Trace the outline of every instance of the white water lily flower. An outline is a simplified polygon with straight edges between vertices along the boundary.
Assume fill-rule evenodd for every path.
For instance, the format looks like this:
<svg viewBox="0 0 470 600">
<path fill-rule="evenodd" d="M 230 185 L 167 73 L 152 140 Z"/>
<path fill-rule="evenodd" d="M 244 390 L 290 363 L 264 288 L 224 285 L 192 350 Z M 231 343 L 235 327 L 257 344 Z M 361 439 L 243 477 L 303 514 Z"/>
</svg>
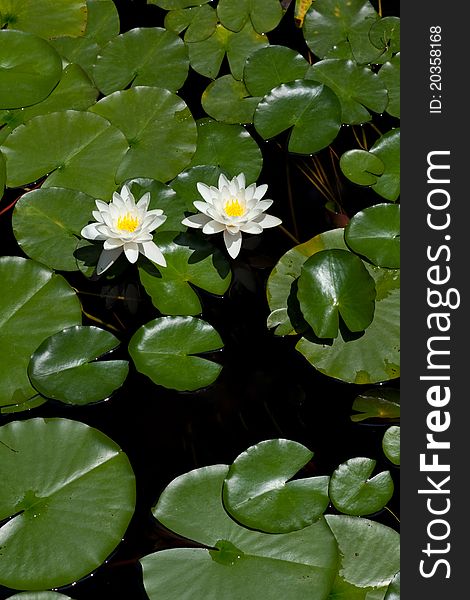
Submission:
<svg viewBox="0 0 470 600">
<path fill-rule="evenodd" d="M 219 178 L 218 188 L 199 182 L 196 187 L 205 201 L 193 201 L 193 205 L 201 212 L 186 218 L 181 222 L 188 227 L 202 228 L 203 233 L 212 234 L 223 232 L 225 244 L 229 254 L 233 259 L 239 254 L 242 241 L 242 233 L 257 234 L 262 233 L 263 229 L 277 226 L 282 222 L 279 218 L 264 213 L 274 202 L 268 199 L 261 200 L 269 187 L 265 184 L 258 186 L 252 184 L 246 187 L 245 175 L 242 173 L 229 181 L 222 173 Z"/>
<path fill-rule="evenodd" d="M 81 232 L 82 237 L 92 240 L 104 240 L 103 250 L 99 258 L 97 266 L 97 275 L 102 274 L 113 264 L 123 251 L 130 263 L 135 263 L 140 253 L 158 265 L 165 267 L 166 261 L 161 251 L 153 241 L 153 236 L 151 232 L 161 225 L 167 218 L 160 209 L 148 210 L 150 199 L 150 193 L 145 193 L 137 203 L 128 187 L 124 185 L 119 193 L 114 191 L 112 200 L 109 204 L 100 200 L 95 201 L 98 210 L 92 212 L 96 222 L 85 226 Z"/>
</svg>

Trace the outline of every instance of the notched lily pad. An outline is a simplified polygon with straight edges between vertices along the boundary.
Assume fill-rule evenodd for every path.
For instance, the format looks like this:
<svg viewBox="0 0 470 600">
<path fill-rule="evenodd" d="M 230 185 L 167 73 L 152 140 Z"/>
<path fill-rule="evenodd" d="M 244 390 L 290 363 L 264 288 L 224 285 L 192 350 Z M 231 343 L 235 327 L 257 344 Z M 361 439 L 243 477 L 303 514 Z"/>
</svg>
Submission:
<svg viewBox="0 0 470 600">
<path fill-rule="evenodd" d="M 359 413 L 351 415 L 352 422 L 359 422 L 370 418 L 391 419 L 399 419 L 400 415 L 400 396 L 399 391 L 393 388 L 387 388 L 383 386 L 379 388 L 373 388 L 364 392 L 356 397 L 351 408 Z"/>
<path fill-rule="evenodd" d="M 387 90 L 389 101 L 386 110 L 386 112 L 395 117 L 400 118 L 400 53 L 398 53 L 389 61 L 384 64 L 378 72 L 378 76 L 382 81 Z"/>
<path fill-rule="evenodd" d="M 75 326 L 64 330 L 49 337 L 32 354 L 28 369 L 28 374 L 33 385 L 43 396 L 69 404 L 82 405 L 106 399 L 123 384 L 128 372 L 128 360 L 96 360 L 118 347 L 120 342 L 115 336 L 108 332 L 93 326 Z"/>
<path fill-rule="evenodd" d="M 257 97 L 251 97 L 243 82 L 235 79 L 230 74 L 221 77 L 211 83 L 202 94 L 202 105 L 206 113 L 218 121 L 226 123 L 252 123 L 255 109 L 260 99 Z"/>
<path fill-rule="evenodd" d="M 274 29 L 279 23 L 283 15 L 283 11 L 279 0 L 238 0 L 236 3 L 231 0 L 220 0 L 217 9 L 218 16 L 222 24 L 227 28 L 233 31 L 239 31 L 250 20 L 255 30 L 259 33 L 265 33 Z"/>
<path fill-rule="evenodd" d="M 345 176 L 354 183 L 367 186 L 376 184 L 379 177 L 385 172 L 385 166 L 382 160 L 377 156 L 367 151 L 359 149 L 354 149 L 346 152 L 341 156 L 340 163 L 340 167 Z"/>
<path fill-rule="evenodd" d="M 182 9 L 170 11 L 165 17 L 165 28 L 179 34 L 185 30 L 184 39 L 186 43 L 202 41 L 211 36 L 215 31 L 218 22 L 216 10 L 204 3 L 203 5 Z"/>
<path fill-rule="evenodd" d="M 323 514 L 329 503 L 328 492 L 329 477 L 324 476 L 290 480 L 312 457 L 313 453 L 299 443 L 282 439 L 263 441 L 250 448 L 238 456 L 230 468 L 224 483 L 223 494 L 224 506 L 231 516 L 244 526 L 269 533 L 285 533 L 301 529 L 313 523 Z"/>
</svg>

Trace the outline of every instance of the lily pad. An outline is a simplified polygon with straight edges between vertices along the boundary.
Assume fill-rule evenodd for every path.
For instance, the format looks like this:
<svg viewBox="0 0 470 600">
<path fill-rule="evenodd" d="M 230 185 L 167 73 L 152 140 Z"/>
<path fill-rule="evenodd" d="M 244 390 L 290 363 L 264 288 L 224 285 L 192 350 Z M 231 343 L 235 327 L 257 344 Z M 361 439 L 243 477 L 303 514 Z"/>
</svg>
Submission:
<svg viewBox="0 0 470 600">
<path fill-rule="evenodd" d="M 202 94 L 202 105 L 206 113 L 218 121 L 229 123 L 252 123 L 255 109 L 260 99 L 251 97 L 243 82 L 235 79 L 229 74 L 219 78 L 210 84 Z"/>
<path fill-rule="evenodd" d="M 222 368 L 219 364 L 196 355 L 217 350 L 223 346 L 223 342 L 214 328 L 205 321 L 188 316 L 184 317 L 179 316 L 158 318 L 139 328 L 132 337 L 129 344 L 129 352 L 138 371 L 146 375 L 155 383 L 171 389 L 181 390 L 194 390 L 208 386 L 216 380 Z"/>
<path fill-rule="evenodd" d="M 0 493 L 0 518 L 3 522 L 0 532 L 0 543 L 2 547 L 2 560 L 0 564 L 0 583 L 11 588 L 27 590 L 38 590 L 66 585 L 86 575 L 98 567 L 119 544 L 133 514 L 135 503 L 135 478 L 127 457 L 113 441 L 99 431 L 79 422 L 63 419 L 37 419 L 8 423 L 0 429 L 0 473 L 3 484 Z"/>
<path fill-rule="evenodd" d="M 398 465 L 400 464 L 400 426 L 390 426 L 386 431 L 383 437 L 382 445 L 384 453 L 386 456 L 393 464 Z"/>
<path fill-rule="evenodd" d="M 189 65 L 185 46 L 182 40 L 174 33 L 158 27 L 133 29 L 114 38 L 104 47 L 97 61 L 93 74 L 96 85 L 106 95 L 130 86 L 155 86 L 164 88 L 171 91 L 177 91 L 183 84 L 187 77 Z"/>
<path fill-rule="evenodd" d="M 388 97 L 383 81 L 368 67 L 357 65 L 353 60 L 330 59 L 317 62 L 311 67 L 306 75 L 306 79 L 323 83 L 333 90 L 340 100 L 342 112 L 342 122 L 348 124 L 358 124 L 370 121 L 372 117 L 368 109 L 381 114 L 387 105 Z"/>
<path fill-rule="evenodd" d="M 360 149 L 354 149 L 346 152 L 341 156 L 340 163 L 340 167 L 345 176 L 354 183 L 367 186 L 376 184 L 378 180 L 385 170 L 385 166 L 382 160 L 377 156 L 367 151 Z"/>
<path fill-rule="evenodd" d="M 243 78 L 243 71 L 246 60 L 251 54 L 260 48 L 268 46 L 269 42 L 266 36 L 255 31 L 249 21 L 239 32 L 233 32 L 225 28 L 222 24 L 218 24 L 213 34 L 206 39 L 197 42 L 187 43 L 190 64 L 194 70 L 202 75 L 213 79 L 217 77 L 226 53 L 232 76 L 239 81 Z"/>
<path fill-rule="evenodd" d="M 386 88 L 388 93 L 389 101 L 386 110 L 386 112 L 395 117 L 400 118 L 400 53 L 398 53 L 389 61 L 384 64 L 378 72 L 378 76 L 381 80 Z"/>
<path fill-rule="evenodd" d="M 13 228 L 16 239 L 21 248 L 29 257 L 54 269 L 69 271 L 77 270 L 76 260 L 74 256 L 81 230 L 90 221 L 91 213 L 95 208 L 95 199 L 78 191 L 62 188 L 40 188 L 24 194 L 15 205 L 13 216 Z"/>
<path fill-rule="evenodd" d="M 222 172 L 220 168 L 214 165 L 198 165 L 185 170 L 181 173 L 171 182 L 171 186 L 184 201 L 186 210 L 190 212 L 194 211 L 193 201 L 202 199 L 197 188 L 197 183 L 202 182 L 209 186 L 217 186 L 219 177 Z"/>
<path fill-rule="evenodd" d="M 329 494 L 333 504 L 338 511 L 351 515 L 361 516 L 375 513 L 382 509 L 389 501 L 393 495 L 394 487 L 393 481 L 388 471 L 383 471 L 371 478 L 370 477 L 376 465 L 376 461 L 368 458 L 357 457 L 353 458 L 338 466 L 331 476 L 329 488 Z"/>
<path fill-rule="evenodd" d="M 127 139 L 129 148 L 116 173 L 117 182 L 121 183 L 132 177 L 141 177 L 150 178 L 165 182 L 172 179 L 188 165 L 196 149 L 197 131 L 195 122 L 185 102 L 176 95 L 167 90 L 154 87 L 137 86 L 128 90 L 116 92 L 102 99 L 89 110 L 103 117 L 123 132 Z"/>
<path fill-rule="evenodd" d="M 326 600 L 337 569 L 337 554 L 336 543 L 323 518 L 302 530 L 286 534 L 273 535 L 251 531 L 240 526 L 227 515 L 222 504 L 222 487 L 229 468 L 224 464 L 194 470 L 176 479 L 165 489 L 153 511 L 154 516 L 165 526 L 179 535 L 211 548 L 182 548 L 158 552 L 140 559 L 143 567 L 145 589 L 151 600 L 181 600 L 190 592 L 193 598 L 236 600 L 258 600 L 262 598 L 280 598 L 294 600 L 307 596 L 315 600 Z"/>
<path fill-rule="evenodd" d="M 212 165 L 218 167 L 231 178 L 244 173 L 248 182 L 255 182 L 259 176 L 262 166 L 262 155 L 260 149 L 255 141 L 244 127 L 240 125 L 219 123 L 210 119 L 202 119 L 197 121 L 198 131 L 198 139 L 196 152 L 189 166 L 204 165 Z M 199 195 L 195 199 L 199 198 Z"/>
<path fill-rule="evenodd" d="M 120 342 L 114 335 L 97 327 L 75 326 L 57 333 L 44 340 L 32 355 L 28 369 L 28 373 L 31 383 L 43 396 L 69 404 L 82 405 L 106 399 L 125 382 L 128 372 L 128 362 L 123 360 L 97 360 L 117 347 Z"/>
<path fill-rule="evenodd" d="M 328 600 L 384 600 L 387 589 L 387 587 L 375 588 L 360 588 L 345 581 L 345 580 L 338 576 L 333 584 Z"/>
<path fill-rule="evenodd" d="M 318 251 L 303 263 L 298 284 L 298 296 L 301 310 L 306 320 L 312 327 L 317 337 L 322 338 L 337 338 L 340 322 L 340 317 L 350 331 L 355 332 L 364 331 L 371 323 L 374 316 L 375 298 L 376 294 L 374 281 L 368 272 L 361 259 L 350 252 L 338 249 Z"/>
<path fill-rule="evenodd" d="M 389 16 L 377 20 L 372 26 L 369 33 L 369 37 L 374 46 L 382 50 L 389 49 L 394 53 L 400 52 L 400 18 L 395 16 Z"/>
<path fill-rule="evenodd" d="M 13 109 L 31 105 L 43 100 L 49 95 L 60 79 L 62 71 L 62 60 L 56 50 L 42 38 L 27 32 L 3 29 L 0 32 L 0 108 Z M 0 21 L 2 12 L 0 3 Z"/>
<path fill-rule="evenodd" d="M 81 309 L 80 304 L 73 290 L 61 276 L 55 274 L 49 269 L 33 261 L 17 257 L 1 257 L 0 262 L 0 279 L 8 284 L 4 289 L 0 299 L 0 406 L 19 404 L 27 401 L 38 394 L 30 384 L 27 372 L 27 368 L 31 354 L 45 338 L 67 327 L 81 323 Z"/>
<path fill-rule="evenodd" d="M 305 80 L 297 80 L 279 86 L 275 88 L 261 100 L 255 112 L 254 125 L 259 134 L 265 139 L 269 139 L 286 130 L 290 130 L 288 148 L 290 152 L 302 154 L 312 154 L 326 147 L 337 137 L 341 124 L 341 105 L 336 95 L 326 86 Z"/>
<path fill-rule="evenodd" d="M 217 13 L 221 22 L 226 28 L 236 32 L 241 30 L 248 21 L 251 21 L 253 28 L 259 33 L 269 32 L 277 27 L 283 15 L 283 11 L 279 0 L 239 0 L 237 3 L 232 0 L 220 0 L 217 9 Z"/>
<path fill-rule="evenodd" d="M 345 228 L 345 241 L 352 251 L 365 257 L 378 267 L 400 268 L 400 206 L 395 204 L 380 204 L 363 209 L 354 216 Z"/>
<path fill-rule="evenodd" d="M 204 4 L 211 0 L 148 0 L 148 4 L 154 4 L 164 9 L 168 10 L 172 10 L 181 9 L 193 6 Z"/>
<path fill-rule="evenodd" d="M 153 303 L 161 313 L 169 315 L 196 315 L 202 313 L 202 305 L 193 285 L 214 294 L 221 295 L 227 291 L 231 281 L 231 273 L 229 264 L 222 253 L 209 243 L 197 237 L 188 234 L 175 237 L 174 233 L 160 233 L 155 236 L 154 240 L 163 253 L 167 262 L 167 267 L 160 269 L 149 262 L 138 268 L 141 282 L 151 298 Z"/>
<path fill-rule="evenodd" d="M 358 517 L 341 515 L 326 515 L 326 520 L 338 543 L 341 560 L 339 575 L 347 581 L 359 587 L 380 587 L 388 585 L 400 568 L 399 556 L 400 543 L 398 533 L 392 529 L 379 523 Z"/>
<path fill-rule="evenodd" d="M 352 59 L 360 64 L 386 62 L 391 56 L 381 48 L 377 48 L 369 38 L 369 32 L 379 17 L 369 0 L 316 0 L 306 15 L 303 30 L 306 43 L 315 55 L 321 58 L 335 58 Z"/>
<path fill-rule="evenodd" d="M 301 338 L 295 348 L 318 370 L 327 375 L 350 383 L 367 384 L 390 380 L 400 376 L 400 343 L 399 318 L 400 276 L 398 270 L 384 269 L 367 265 L 367 269 L 375 281 L 376 297 L 374 318 L 371 324 L 362 335 L 352 336 L 340 330 L 338 337 L 330 344 L 325 344 L 323 340 L 309 336 Z"/>
<path fill-rule="evenodd" d="M 321 234 L 302 244 L 296 246 L 284 254 L 272 271 L 267 282 L 267 297 L 271 312 L 268 318 L 268 328 L 275 328 L 275 335 L 281 336 L 301 333 L 307 329 L 308 325 L 303 318 L 297 298 L 297 288 L 294 284 L 300 275 L 302 266 L 307 258 L 320 251 L 333 248 L 347 249 L 344 240 L 343 229 L 335 229 Z"/>
<path fill-rule="evenodd" d="M 85 0 L 62 0 L 54 2 L 53 11 L 49 2 L 39 2 L 35 0 L 23 0 L 19 2 L 8 0 L 0 0 L 0 29 L 7 28 L 31 32 L 46 39 L 65 35 L 78 36 L 84 34 L 87 18 L 87 4 Z"/>
<path fill-rule="evenodd" d="M 281 439 L 262 441 L 239 455 L 231 466 L 225 480 L 223 491 L 223 500 L 225 508 L 235 520 L 246 527 L 269 533 L 286 533 L 308 527 L 321 516 L 329 504 L 328 491 L 329 477 L 324 476 L 290 480 L 312 457 L 313 453 L 297 442 Z"/>
<path fill-rule="evenodd" d="M 67 36 L 58 38 L 51 40 L 51 44 L 67 62 L 75 64 L 81 67 L 91 80 L 93 80 L 93 72 L 96 61 L 101 49 L 99 45 L 93 40 L 87 37 L 71 37 Z"/>
<path fill-rule="evenodd" d="M 81 67 L 75 64 L 69 64 L 62 73 L 62 77 L 57 85 L 51 93 L 46 99 L 31 106 L 19 109 L 9 111 L 1 120 L 6 124 L 0 131 L 0 144 L 5 139 L 13 129 L 36 116 L 58 111 L 70 109 L 75 110 L 85 110 L 95 103 L 98 95 L 98 91 Z"/>
<path fill-rule="evenodd" d="M 356 397 L 351 408 L 359 413 L 351 415 L 351 420 L 356 423 L 370 418 L 393 419 L 398 419 L 400 416 L 400 396 L 399 391 L 393 388 L 386 388 L 382 386 L 379 389 L 375 388 L 366 391 Z"/>
<path fill-rule="evenodd" d="M 70 596 L 66 596 L 62 594 L 56 592 L 48 591 L 42 591 L 40 592 L 22 592 L 9 597 L 7 600 L 69 600 L 73 600 Z"/>
<path fill-rule="evenodd" d="M 398 572 L 395 576 L 390 584 L 386 595 L 385 600 L 400 600 L 400 572 Z"/>
<path fill-rule="evenodd" d="M 244 71 L 244 81 L 247 88 L 252 96 L 263 96 L 267 94 L 274 88 L 282 84 L 299 79 L 303 79 L 309 68 L 309 63 L 297 52 L 288 47 L 272 45 L 260 49 L 250 55 L 247 60 Z"/>
<path fill-rule="evenodd" d="M 101 116 L 87 112 L 67 110 L 38 116 L 17 128 L 7 137 L 1 149 L 6 157 L 7 165 L 7 186 L 18 187 L 33 182 L 50 173 L 43 187 L 63 187 L 80 190 L 96 198 L 108 199 L 116 189 L 115 174 L 120 163 L 128 150 L 128 145 L 124 135 Z M 41 147 L 41 152 L 36 151 Z"/>
<path fill-rule="evenodd" d="M 165 28 L 178 34 L 186 30 L 184 36 L 185 42 L 195 42 L 205 40 L 215 32 L 218 21 L 216 10 L 204 3 L 203 5 L 182 9 L 170 11 L 165 17 Z"/>
</svg>

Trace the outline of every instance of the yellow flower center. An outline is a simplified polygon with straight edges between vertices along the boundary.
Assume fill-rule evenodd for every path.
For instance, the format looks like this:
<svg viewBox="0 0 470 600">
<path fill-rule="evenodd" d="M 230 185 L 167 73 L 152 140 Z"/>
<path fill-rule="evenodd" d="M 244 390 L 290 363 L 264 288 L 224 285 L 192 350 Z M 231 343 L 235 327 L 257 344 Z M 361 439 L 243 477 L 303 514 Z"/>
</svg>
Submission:
<svg viewBox="0 0 470 600">
<path fill-rule="evenodd" d="M 244 206 L 240 202 L 237 198 L 230 198 L 224 205 L 224 210 L 227 215 L 231 217 L 236 217 L 244 215 L 246 211 Z"/>
<path fill-rule="evenodd" d="M 129 212 L 124 215 L 119 217 L 117 223 L 117 228 L 124 231 L 131 232 L 135 231 L 139 225 L 139 219 Z"/>
</svg>

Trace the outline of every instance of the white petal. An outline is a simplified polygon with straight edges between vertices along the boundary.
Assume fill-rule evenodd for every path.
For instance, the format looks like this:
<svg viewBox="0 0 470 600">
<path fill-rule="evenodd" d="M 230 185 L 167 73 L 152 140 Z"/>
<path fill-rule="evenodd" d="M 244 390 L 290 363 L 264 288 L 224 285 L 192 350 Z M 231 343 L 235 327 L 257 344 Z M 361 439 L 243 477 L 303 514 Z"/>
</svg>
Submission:
<svg viewBox="0 0 470 600">
<path fill-rule="evenodd" d="M 240 229 L 240 228 L 239 224 L 227 223 L 225 226 L 226 230 L 231 234 L 233 235 L 238 233 Z"/>
<path fill-rule="evenodd" d="M 242 189 L 246 187 L 246 181 L 244 173 L 240 173 L 236 178 L 238 183 L 239 189 Z"/>
<path fill-rule="evenodd" d="M 125 241 L 121 239 L 113 238 L 107 238 L 104 242 L 103 247 L 105 250 L 109 250 L 121 247 L 125 244 Z"/>
<path fill-rule="evenodd" d="M 240 252 L 242 240 L 242 236 L 240 232 L 235 234 L 231 234 L 226 229 L 224 232 L 224 240 L 227 250 L 229 254 L 232 258 L 236 258 Z"/>
<path fill-rule="evenodd" d="M 201 182 L 197 182 L 197 187 L 198 191 L 203 198 L 207 203 L 212 204 L 212 199 L 213 195 L 211 191 L 211 188 L 205 184 Z"/>
<path fill-rule="evenodd" d="M 269 199 L 265 199 L 265 200 L 258 201 L 255 207 L 254 208 L 263 212 L 269 209 L 273 203 L 273 200 Z"/>
<path fill-rule="evenodd" d="M 182 220 L 182 224 L 189 227 L 198 228 L 202 228 L 205 224 L 211 220 L 211 218 L 203 214 L 198 214 L 192 215 Z"/>
<path fill-rule="evenodd" d="M 253 198 L 256 190 L 256 185 L 254 184 L 252 184 L 245 188 L 245 202 L 249 203 Z"/>
<path fill-rule="evenodd" d="M 98 276 L 103 273 L 112 266 L 112 265 L 122 252 L 122 247 L 118 248 L 111 250 L 103 250 L 99 258 L 96 270 Z"/>
<path fill-rule="evenodd" d="M 230 183 L 226 176 L 224 174 L 220 174 L 218 181 L 218 189 L 220 190 L 224 187 L 229 187 Z"/>
<path fill-rule="evenodd" d="M 116 210 L 116 208 L 120 211 L 122 211 L 126 209 L 126 205 L 124 200 L 118 192 L 113 192 L 112 202 L 109 206 L 110 211 L 111 210 L 113 206 Z"/>
<path fill-rule="evenodd" d="M 234 177 L 231 181 L 229 185 L 230 194 L 235 197 L 237 197 L 239 193 L 239 188 L 238 181 L 236 177 Z"/>
<path fill-rule="evenodd" d="M 225 225 L 224 224 L 214 220 L 210 221 L 204 225 L 203 229 L 203 233 L 208 234 L 213 234 L 218 233 L 224 230 L 225 229 Z"/>
<path fill-rule="evenodd" d="M 242 224 L 240 227 L 240 230 L 245 233 L 255 234 L 259 234 L 263 232 L 263 227 L 259 224 L 253 221 Z"/>
<path fill-rule="evenodd" d="M 256 187 L 256 189 L 254 193 L 254 198 L 261 200 L 261 199 L 265 194 L 267 192 L 268 186 L 267 184 L 263 184 L 261 185 Z"/>
<path fill-rule="evenodd" d="M 263 229 L 265 228 L 269 228 L 277 226 L 281 224 L 282 223 L 281 219 L 278 218 L 274 216 L 267 214 L 262 214 L 254 219 L 254 222 L 258 223 Z"/>
<path fill-rule="evenodd" d="M 147 214 L 141 227 L 143 229 L 141 230 L 152 231 L 161 225 L 166 221 L 167 217 L 166 215 L 153 215 Z"/>
<path fill-rule="evenodd" d="M 124 245 L 124 251 L 126 258 L 130 261 L 128 262 L 134 263 L 137 261 L 139 253 L 139 248 L 137 243 L 133 242 L 129 242 Z"/>
<path fill-rule="evenodd" d="M 119 196 L 124 200 L 126 200 L 132 195 L 128 186 L 127 185 L 123 185 L 120 192 L 119 191 Z"/>
<path fill-rule="evenodd" d="M 153 241 L 148 241 L 150 242 L 145 242 L 141 244 L 141 251 L 143 255 L 153 262 L 161 266 L 166 267 L 167 265 L 165 258 L 161 251 L 158 247 Z"/>
<path fill-rule="evenodd" d="M 109 204 L 101 200 L 97 199 L 95 201 L 96 208 L 97 207 L 100 212 L 107 212 L 109 208 Z"/>
<path fill-rule="evenodd" d="M 146 192 L 140 199 L 137 203 L 136 207 L 138 207 L 136 208 L 145 212 L 147 211 L 150 201 L 150 193 Z"/>
<path fill-rule="evenodd" d="M 91 223 L 93 224 L 86 225 L 81 231 L 81 236 L 91 240 L 101 240 L 105 239 L 106 236 L 101 233 L 97 229 L 97 223 Z"/>
<path fill-rule="evenodd" d="M 95 220 L 100 223 L 104 223 L 105 222 L 103 216 L 104 216 L 102 212 L 98 211 L 92 211 L 92 215 Z"/>
<path fill-rule="evenodd" d="M 199 201 L 198 202 L 197 200 L 193 202 L 193 204 L 197 210 L 204 214 L 208 215 L 211 207 L 213 206 L 205 202 Z"/>
</svg>

